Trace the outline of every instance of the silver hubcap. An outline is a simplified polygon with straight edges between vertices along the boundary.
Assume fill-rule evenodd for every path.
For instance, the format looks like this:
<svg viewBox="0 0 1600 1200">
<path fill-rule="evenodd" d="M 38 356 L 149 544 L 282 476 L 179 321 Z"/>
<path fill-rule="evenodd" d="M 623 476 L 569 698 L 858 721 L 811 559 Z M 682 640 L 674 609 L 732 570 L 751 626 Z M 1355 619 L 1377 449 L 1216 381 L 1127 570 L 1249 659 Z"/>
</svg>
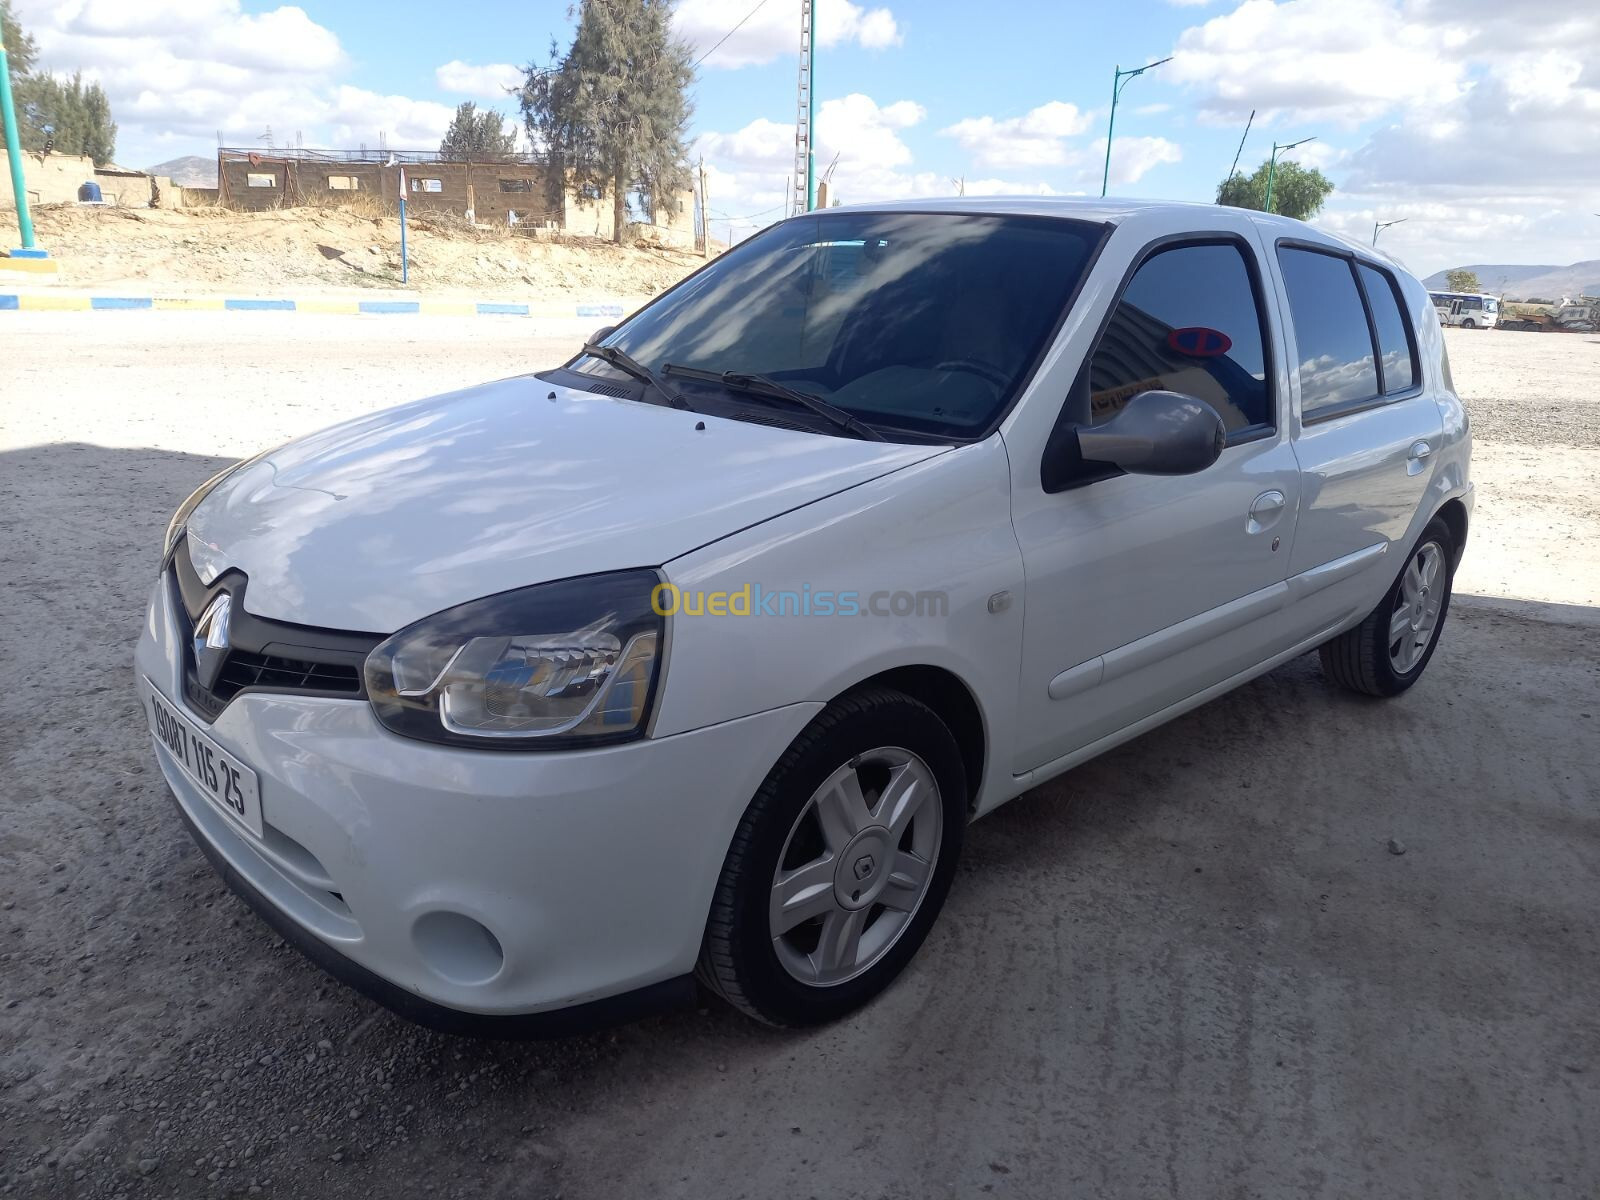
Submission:
<svg viewBox="0 0 1600 1200">
<path fill-rule="evenodd" d="M 778 959 L 791 976 L 807 984 L 826 986 L 842 983 L 869 969 L 888 952 L 915 914 L 929 886 L 941 844 L 943 808 L 934 774 L 920 757 L 899 747 L 882 747 L 863 754 L 832 773 L 812 795 L 789 833 L 771 888 L 769 927 Z"/>
<path fill-rule="evenodd" d="M 1437 625 L 1445 596 L 1444 551 L 1440 543 L 1429 541 L 1416 551 L 1403 573 L 1390 623 L 1388 645 L 1391 664 L 1397 673 L 1406 674 L 1413 670 L 1426 651 Z"/>
</svg>

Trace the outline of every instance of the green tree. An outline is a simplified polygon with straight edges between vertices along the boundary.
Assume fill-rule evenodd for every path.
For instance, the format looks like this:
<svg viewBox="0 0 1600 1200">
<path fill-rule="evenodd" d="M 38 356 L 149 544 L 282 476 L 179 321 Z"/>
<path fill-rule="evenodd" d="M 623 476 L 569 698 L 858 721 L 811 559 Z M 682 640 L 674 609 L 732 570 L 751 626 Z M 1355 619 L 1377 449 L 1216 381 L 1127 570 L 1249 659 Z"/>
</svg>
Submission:
<svg viewBox="0 0 1600 1200">
<path fill-rule="evenodd" d="M 440 145 L 440 157 L 447 161 L 478 161 L 499 159 L 514 154 L 516 145 L 516 130 L 503 128 L 504 116 L 499 111 L 491 109 L 477 110 L 475 103 L 468 101 L 458 106 L 454 117 Z"/>
<path fill-rule="evenodd" d="M 598 198 L 610 192 L 614 206 L 614 240 L 620 243 L 626 226 L 628 194 L 637 193 L 650 214 L 675 202 L 676 193 L 690 185 L 685 135 L 692 108 L 687 92 L 694 78 L 688 47 L 670 32 L 671 0 L 582 0 L 576 10 L 578 24 L 573 43 L 563 58 L 552 44 L 549 66 L 528 66 L 520 97 L 521 111 L 531 140 L 556 181 L 564 181 L 569 171 L 577 187 Z"/>
<path fill-rule="evenodd" d="M 19 112 L 20 136 L 25 149 L 40 151 L 52 137 L 55 153 L 89 156 L 97 166 L 110 162 L 114 155 L 117 128 L 105 93 L 98 83 L 84 84 L 80 72 L 65 83 L 46 72 L 31 75 L 14 87 Z"/>
<path fill-rule="evenodd" d="M 1446 285 L 1448 292 L 1477 293 L 1482 291 L 1479 279 L 1475 272 L 1464 268 L 1447 271 Z"/>
<path fill-rule="evenodd" d="M 1273 212 L 1302 220 L 1309 220 L 1319 212 L 1335 186 L 1316 169 L 1280 160 L 1277 165 L 1273 185 Z M 1217 203 L 1229 206 L 1265 211 L 1270 162 L 1265 162 L 1250 176 L 1236 173 L 1218 186 Z"/>
<path fill-rule="evenodd" d="M 22 30 L 12 10 L 10 0 L 0 0 L 0 43 L 6 50 L 12 77 L 16 81 L 29 74 L 37 58 L 37 49 L 34 40 Z"/>
</svg>

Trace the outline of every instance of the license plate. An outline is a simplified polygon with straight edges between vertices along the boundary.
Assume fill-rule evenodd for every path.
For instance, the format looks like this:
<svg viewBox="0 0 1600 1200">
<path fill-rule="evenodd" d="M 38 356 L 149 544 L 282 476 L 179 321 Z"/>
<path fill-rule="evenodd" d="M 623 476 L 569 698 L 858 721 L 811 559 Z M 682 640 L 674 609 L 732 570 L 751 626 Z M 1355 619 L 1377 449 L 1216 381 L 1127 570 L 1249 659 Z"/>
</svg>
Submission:
<svg viewBox="0 0 1600 1200">
<path fill-rule="evenodd" d="M 220 747 L 152 689 L 150 696 L 150 723 L 152 734 L 169 752 L 182 772 L 218 810 L 259 837 L 263 836 L 263 821 L 256 773 Z"/>
</svg>

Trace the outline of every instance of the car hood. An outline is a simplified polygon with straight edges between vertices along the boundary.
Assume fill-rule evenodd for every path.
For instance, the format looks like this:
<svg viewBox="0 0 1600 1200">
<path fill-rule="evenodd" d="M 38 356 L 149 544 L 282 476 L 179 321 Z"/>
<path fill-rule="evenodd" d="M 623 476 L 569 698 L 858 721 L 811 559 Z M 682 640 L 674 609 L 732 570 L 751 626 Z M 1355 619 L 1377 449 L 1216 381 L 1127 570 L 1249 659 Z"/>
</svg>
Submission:
<svg viewBox="0 0 1600 1200">
<path fill-rule="evenodd" d="M 940 453 L 947 447 L 860 441 L 730 420 L 573 390 L 526 375 L 391 409 L 297 439 L 226 478 L 199 505 L 188 521 L 189 552 L 204 581 L 236 567 L 249 576 L 244 606 L 255 615 L 327 628 L 387 633 L 456 603 L 534 583 L 603 571 L 658 565 L 730 533 Z"/>
</svg>

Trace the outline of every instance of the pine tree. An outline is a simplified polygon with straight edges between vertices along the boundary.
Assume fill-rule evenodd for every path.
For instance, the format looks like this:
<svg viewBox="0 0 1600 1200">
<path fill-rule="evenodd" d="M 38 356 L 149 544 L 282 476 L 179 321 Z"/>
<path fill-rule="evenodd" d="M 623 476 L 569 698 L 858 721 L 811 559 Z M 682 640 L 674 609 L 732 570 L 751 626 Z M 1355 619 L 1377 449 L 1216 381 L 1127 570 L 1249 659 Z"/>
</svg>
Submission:
<svg viewBox="0 0 1600 1200">
<path fill-rule="evenodd" d="M 504 116 L 498 110 L 488 109 L 477 111 L 475 103 L 468 101 L 458 106 L 454 117 L 440 145 L 440 157 L 447 161 L 479 161 L 500 159 L 512 155 L 516 147 L 516 130 L 503 128 Z"/>
<path fill-rule="evenodd" d="M 89 156 L 96 165 L 104 165 L 113 159 L 117 127 L 112 117 L 108 99 L 98 83 L 84 84 L 80 72 L 64 83 L 45 71 L 33 71 L 38 62 L 36 42 L 18 24 L 9 0 L 0 0 L 0 40 L 6 48 L 19 124 L 19 135 L 23 148 L 40 153 L 50 144 L 56 153 Z"/>
<path fill-rule="evenodd" d="M 530 139 L 558 181 L 571 172 L 575 186 L 598 198 L 610 192 L 614 207 L 614 241 L 621 242 L 627 220 L 628 194 L 637 192 L 650 214 L 675 202 L 676 193 L 690 185 L 685 135 L 692 109 L 687 90 L 695 78 L 687 46 L 670 32 L 671 0 L 581 0 L 575 37 L 565 57 L 560 59 L 553 44 L 548 67 L 529 66 L 519 100 Z"/>
<path fill-rule="evenodd" d="M 14 87 L 19 115 L 20 135 L 24 148 L 39 151 L 51 139 L 55 153 L 89 156 L 97 166 L 110 162 L 114 156 L 117 127 L 112 118 L 108 99 L 98 83 L 84 84 L 80 73 L 75 73 L 70 82 L 64 83 L 45 72 L 28 76 Z"/>
<path fill-rule="evenodd" d="M 0 43 L 6 50 L 11 74 L 14 82 L 29 74 L 37 58 L 37 47 L 33 39 L 22 30 L 12 10 L 10 0 L 0 0 Z"/>
</svg>

